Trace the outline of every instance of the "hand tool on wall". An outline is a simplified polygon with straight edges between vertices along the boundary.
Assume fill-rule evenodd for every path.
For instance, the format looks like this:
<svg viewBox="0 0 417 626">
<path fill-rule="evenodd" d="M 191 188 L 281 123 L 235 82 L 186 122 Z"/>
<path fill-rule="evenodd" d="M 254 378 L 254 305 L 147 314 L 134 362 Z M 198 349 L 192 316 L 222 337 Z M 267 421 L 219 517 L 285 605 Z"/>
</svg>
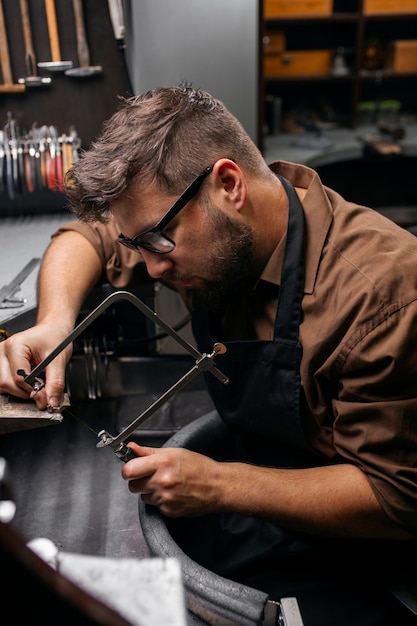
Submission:
<svg viewBox="0 0 417 626">
<path fill-rule="evenodd" d="M 14 277 L 10 283 L 0 288 L 0 308 L 10 308 L 23 306 L 25 299 L 17 299 L 14 297 L 16 293 L 21 287 L 21 285 L 40 262 L 40 258 L 32 258 L 18 274 Z"/>
<path fill-rule="evenodd" d="M 25 382 L 32 386 L 36 392 L 45 386 L 41 376 L 46 366 L 72 342 L 105 310 L 115 301 L 125 300 L 131 303 L 182 346 L 195 360 L 195 365 L 127 427 L 120 433 L 114 437 L 104 430 L 96 433 L 100 440 L 96 445 L 98 448 L 110 446 L 118 457 L 125 462 L 134 456 L 131 450 L 124 442 L 134 431 L 141 424 L 146 420 L 160 407 L 201 372 L 209 372 L 224 384 L 229 384 L 229 379 L 216 367 L 214 357 L 226 353 L 226 347 L 220 343 L 214 344 L 212 354 L 201 353 L 160 318 L 157 314 L 138 298 L 128 291 L 118 291 L 111 294 L 92 311 L 51 353 L 28 374 L 23 370 L 19 369 L 17 373 L 24 378 Z"/>
<path fill-rule="evenodd" d="M 6 160 L 4 141 L 4 131 L 0 129 L 0 194 L 4 192 L 5 188 L 4 183 L 4 172 Z M 0 340 L 1 342 L 1 338 L 0 336 Z"/>
<path fill-rule="evenodd" d="M 119 46 L 126 47 L 124 42 L 126 30 L 124 23 L 124 14 L 123 9 L 122 0 L 108 0 L 109 11 L 113 29 L 114 35 L 116 40 L 119 44 Z"/>
<path fill-rule="evenodd" d="M 79 77 L 83 78 L 101 74 L 103 70 L 101 66 L 90 66 L 90 54 L 86 34 L 83 10 L 82 0 L 73 0 L 73 6 L 76 30 L 77 44 L 77 51 L 80 64 L 80 67 L 66 70 L 65 74 L 72 77 Z"/>
<path fill-rule="evenodd" d="M 134 92 L 126 60 L 126 45 L 125 40 L 126 30 L 124 16 L 123 4 L 122 0 L 108 0 L 109 11 L 115 39 L 118 45 L 123 70 L 126 77 L 128 88 L 128 92 L 134 96 Z"/>
<path fill-rule="evenodd" d="M 6 131 L 2 131 L 4 158 L 4 163 L 3 176 L 5 180 L 5 185 L 8 195 L 10 199 L 14 199 L 15 195 L 13 180 L 13 173 L 12 158 L 10 146 L 8 136 Z"/>
<path fill-rule="evenodd" d="M 35 157 L 36 150 L 31 140 L 29 138 L 25 141 L 24 148 L 24 174 L 26 190 L 29 192 L 33 192 L 37 189 L 36 182 Z"/>
<path fill-rule="evenodd" d="M 48 138 L 49 158 L 46 165 L 47 173 L 48 187 L 50 190 L 64 192 L 64 190 L 62 156 L 61 148 L 57 130 L 54 126 L 49 126 L 48 130 L 49 134 Z"/>
<path fill-rule="evenodd" d="M 47 20 L 50 45 L 52 61 L 38 63 L 38 67 L 52 71 L 62 72 L 72 67 L 73 65 L 72 61 L 65 61 L 61 60 L 61 53 L 60 49 L 59 36 L 55 5 L 55 0 L 45 0 L 45 7 Z"/>
<path fill-rule="evenodd" d="M 19 162 L 21 159 L 19 152 L 19 145 L 18 141 L 19 135 L 19 130 L 15 120 L 10 110 L 7 115 L 7 120 L 3 128 L 4 138 L 4 143 L 6 155 L 6 184 L 8 193 L 10 198 L 14 198 L 16 193 L 22 191 Z"/>
<path fill-rule="evenodd" d="M 8 41 L 2 0 L 0 0 L 0 61 L 2 74 L 3 84 L 0 85 L 0 93 L 4 93 L 25 92 L 25 84 L 13 83 L 12 72 L 11 68 Z"/>
<path fill-rule="evenodd" d="M 28 0 L 19 0 L 25 48 L 26 77 L 18 79 L 18 83 L 31 87 L 35 87 L 47 85 L 51 84 L 51 78 L 38 76 L 32 37 Z"/>
</svg>

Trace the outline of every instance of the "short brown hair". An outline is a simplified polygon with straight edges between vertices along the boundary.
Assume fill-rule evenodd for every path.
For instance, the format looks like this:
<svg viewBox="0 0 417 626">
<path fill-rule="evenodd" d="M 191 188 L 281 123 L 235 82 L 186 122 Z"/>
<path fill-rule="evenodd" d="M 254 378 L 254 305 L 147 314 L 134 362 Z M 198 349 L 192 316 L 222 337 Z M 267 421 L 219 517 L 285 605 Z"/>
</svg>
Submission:
<svg viewBox="0 0 417 626">
<path fill-rule="evenodd" d="M 67 194 L 72 210 L 83 220 L 104 220 L 109 213 L 110 205 L 127 189 L 134 179 L 140 182 L 157 183 L 162 190 L 173 194 L 180 193 L 201 170 L 224 157 L 232 159 L 244 170 L 262 173 L 266 165 L 260 152 L 240 123 L 227 109 L 223 103 L 204 91 L 185 84 L 175 87 L 155 89 L 144 94 L 126 99 L 122 98 L 120 108 L 104 125 L 100 136 L 66 175 Z"/>
</svg>

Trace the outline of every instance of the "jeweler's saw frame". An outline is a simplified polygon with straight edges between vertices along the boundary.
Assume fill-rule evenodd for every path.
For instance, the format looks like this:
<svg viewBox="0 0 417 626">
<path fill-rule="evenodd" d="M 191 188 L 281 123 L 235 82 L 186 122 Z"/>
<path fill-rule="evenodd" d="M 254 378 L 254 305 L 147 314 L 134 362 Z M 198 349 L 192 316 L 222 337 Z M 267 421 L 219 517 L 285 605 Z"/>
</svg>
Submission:
<svg viewBox="0 0 417 626">
<path fill-rule="evenodd" d="M 229 379 L 216 367 L 214 357 L 226 353 L 226 347 L 220 343 L 215 343 L 211 354 L 201 353 L 166 323 L 149 307 L 133 294 L 127 291 L 115 291 L 104 300 L 81 322 L 74 329 L 51 353 L 28 374 L 20 368 L 17 373 L 23 377 L 25 382 L 32 386 L 35 392 L 40 391 L 45 385 L 42 375 L 46 366 L 83 332 L 93 321 L 115 302 L 120 301 L 128 301 L 161 328 L 187 351 L 195 360 L 195 365 L 152 404 L 126 427 L 119 435 L 113 436 L 103 429 L 97 434 L 100 440 L 96 447 L 110 446 L 121 460 L 126 461 L 135 455 L 125 443 L 126 438 L 130 436 L 138 426 L 146 420 L 159 408 L 202 371 L 208 371 L 224 384 L 229 384 Z M 59 414 L 62 407 L 51 409 L 54 414 Z"/>
</svg>

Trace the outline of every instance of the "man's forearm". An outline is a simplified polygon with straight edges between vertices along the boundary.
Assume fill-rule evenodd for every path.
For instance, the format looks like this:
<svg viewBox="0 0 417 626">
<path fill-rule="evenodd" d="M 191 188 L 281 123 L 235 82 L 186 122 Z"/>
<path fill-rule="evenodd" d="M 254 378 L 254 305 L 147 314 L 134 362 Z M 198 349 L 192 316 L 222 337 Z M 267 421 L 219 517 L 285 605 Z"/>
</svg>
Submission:
<svg viewBox="0 0 417 626">
<path fill-rule="evenodd" d="M 37 323 L 59 324 L 67 333 L 73 329 L 80 308 L 86 297 L 101 276 L 102 268 L 100 258 L 91 243 L 79 233 L 74 231 L 68 231 L 53 239 L 44 256 L 38 280 L 38 310 Z"/>
<path fill-rule="evenodd" d="M 289 529 L 317 536 L 334 537 L 394 539 L 414 539 L 415 535 L 391 521 L 383 510 L 376 497 L 365 474 L 357 467 L 349 463 L 303 469 L 282 469 L 258 466 L 239 462 L 219 462 L 198 453 L 179 448 L 152 448 L 129 442 L 137 457 L 127 462 L 122 469 L 122 477 L 129 482 L 129 489 L 134 493 L 141 493 L 144 503 L 158 506 L 164 515 L 175 517 L 202 515 L 219 512 L 234 512 L 265 519 Z"/>
<path fill-rule="evenodd" d="M 223 465 L 223 469 L 228 479 L 222 478 L 222 493 L 223 501 L 219 507 L 265 518 L 284 526 L 304 532 L 326 536 L 360 538 L 411 539 L 413 536 L 391 522 L 382 509 L 376 498 L 364 473 L 355 466 L 347 464 L 295 470 L 266 468 L 232 463 Z M 245 483 L 246 488 L 239 487 Z"/>
</svg>

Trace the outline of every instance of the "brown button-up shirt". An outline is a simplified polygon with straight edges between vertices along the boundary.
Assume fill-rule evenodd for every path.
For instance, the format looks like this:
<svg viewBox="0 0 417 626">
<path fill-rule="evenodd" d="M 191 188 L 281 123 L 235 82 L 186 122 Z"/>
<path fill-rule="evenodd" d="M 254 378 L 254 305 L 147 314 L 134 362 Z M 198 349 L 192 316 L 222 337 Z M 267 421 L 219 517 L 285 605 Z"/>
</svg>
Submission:
<svg viewBox="0 0 417 626">
<path fill-rule="evenodd" d="M 376 496 L 387 515 L 417 536 L 417 238 L 371 209 L 349 203 L 334 191 L 323 186 L 317 174 L 308 167 L 278 161 L 270 167 L 298 188 L 306 191 L 302 202 L 305 214 L 306 242 L 305 281 L 300 339 L 303 350 L 301 373 L 303 401 L 301 419 L 307 437 L 314 449 L 330 460 L 353 463 L 365 473 Z M 108 225 L 69 223 L 57 233 L 70 229 L 79 231 L 91 241 L 101 257 L 106 277 L 117 288 L 127 287 L 135 277 L 144 276 L 141 256 L 118 245 L 116 225 L 111 221 Z M 253 294 L 248 294 L 248 306 L 237 308 L 248 318 L 240 326 L 247 337 L 271 338 L 277 303 L 272 291 L 271 297 L 253 306 Z M 260 283 L 279 285 L 284 244 L 281 240 L 260 277 Z M 233 328 L 240 328 L 236 319 Z"/>
</svg>

